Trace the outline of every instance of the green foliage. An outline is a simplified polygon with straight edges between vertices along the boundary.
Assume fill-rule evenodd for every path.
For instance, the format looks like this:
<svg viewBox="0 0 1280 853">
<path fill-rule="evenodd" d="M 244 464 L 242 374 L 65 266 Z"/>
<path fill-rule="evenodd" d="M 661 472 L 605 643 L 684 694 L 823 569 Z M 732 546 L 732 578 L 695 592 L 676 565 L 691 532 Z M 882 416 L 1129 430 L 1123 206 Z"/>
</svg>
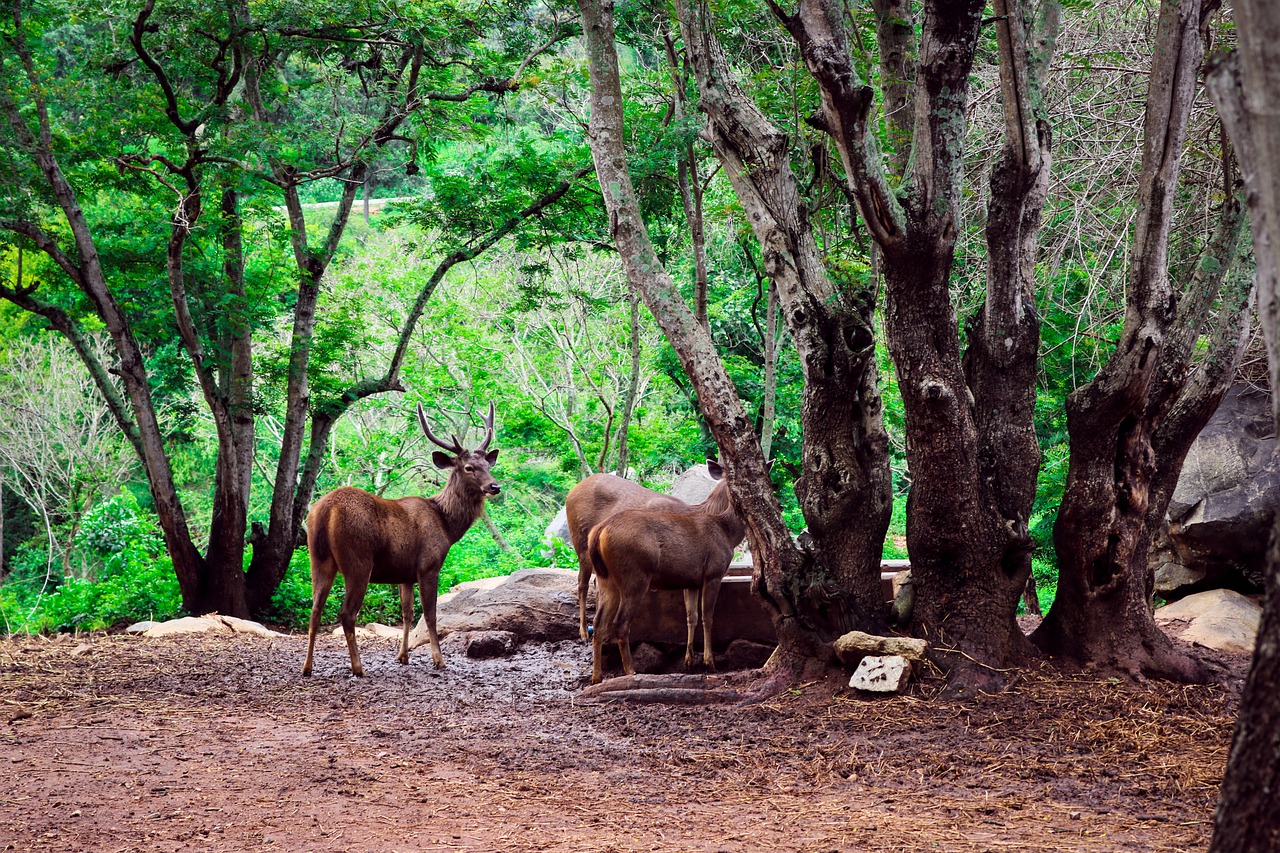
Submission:
<svg viewBox="0 0 1280 853">
<path fill-rule="evenodd" d="M 273 595 L 270 606 L 263 616 L 266 620 L 294 630 L 306 630 L 309 622 L 312 597 L 309 556 L 306 550 L 299 548 L 292 556 L 284 579 Z M 398 586 L 372 583 L 368 588 L 357 622 L 361 624 L 376 622 L 392 625 L 400 624 L 400 604 Z M 331 625 L 336 622 L 345 591 L 343 580 L 339 576 L 331 589 L 323 611 L 322 624 Z"/>
<path fill-rule="evenodd" d="M 29 583 L 7 583 L 0 591 L 0 600 L 9 630 L 31 632 L 106 629 L 144 618 L 164 621 L 181 613 L 181 599 L 171 561 L 166 553 L 154 516 L 141 508 L 132 493 L 126 490 L 95 507 L 87 516 L 76 539 L 76 551 L 95 567 L 90 577 L 58 578 L 51 591 L 39 589 L 31 582 L 34 566 L 18 566 L 11 580 L 25 576 Z"/>
</svg>

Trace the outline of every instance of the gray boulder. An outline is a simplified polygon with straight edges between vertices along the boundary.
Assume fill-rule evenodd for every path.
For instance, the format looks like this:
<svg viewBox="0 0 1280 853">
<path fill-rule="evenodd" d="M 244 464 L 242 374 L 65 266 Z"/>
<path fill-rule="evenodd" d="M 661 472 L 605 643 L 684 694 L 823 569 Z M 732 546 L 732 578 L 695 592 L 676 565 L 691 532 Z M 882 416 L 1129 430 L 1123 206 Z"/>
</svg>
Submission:
<svg viewBox="0 0 1280 853">
<path fill-rule="evenodd" d="M 1280 503 L 1280 463 L 1274 458 L 1275 436 L 1268 393 L 1240 384 L 1232 387 L 1219 409 L 1192 445 L 1168 511 L 1168 529 L 1153 546 L 1152 557 L 1157 595 L 1171 599 L 1192 590 L 1220 586 L 1250 590 L 1261 588 L 1264 555 L 1272 519 Z"/>
<path fill-rule="evenodd" d="M 457 632 L 508 631 L 521 642 L 558 641 L 578 638 L 577 575 L 575 570 L 548 568 L 532 568 L 518 571 L 509 576 L 465 583 L 439 598 L 437 606 L 437 630 L 441 637 Z M 420 620 L 410 635 L 410 647 L 416 648 L 427 643 L 426 625 Z"/>
<path fill-rule="evenodd" d="M 717 481 L 711 477 L 706 464 L 698 464 L 689 468 L 678 477 L 670 490 L 669 494 L 689 504 L 695 504 L 703 502 L 714 488 Z"/>
<path fill-rule="evenodd" d="M 1188 596 L 1174 603 L 1157 609 L 1153 615 L 1157 623 L 1175 632 L 1184 641 L 1222 651 L 1249 655 L 1254 651 L 1262 610 L 1258 603 L 1231 590 L 1217 589 Z"/>
<path fill-rule="evenodd" d="M 544 540 L 558 539 L 567 544 L 571 544 L 569 530 L 567 520 L 567 509 L 562 505 L 557 514 L 544 530 Z"/>
<path fill-rule="evenodd" d="M 678 476 L 668 494 L 691 504 L 699 503 L 704 500 L 715 486 L 716 481 L 712 479 L 705 464 L 693 466 Z M 544 540 L 558 539 L 566 545 L 572 547 L 567 521 L 566 507 L 562 506 L 544 531 Z M 544 556 L 551 557 L 550 549 L 543 551 Z"/>
</svg>

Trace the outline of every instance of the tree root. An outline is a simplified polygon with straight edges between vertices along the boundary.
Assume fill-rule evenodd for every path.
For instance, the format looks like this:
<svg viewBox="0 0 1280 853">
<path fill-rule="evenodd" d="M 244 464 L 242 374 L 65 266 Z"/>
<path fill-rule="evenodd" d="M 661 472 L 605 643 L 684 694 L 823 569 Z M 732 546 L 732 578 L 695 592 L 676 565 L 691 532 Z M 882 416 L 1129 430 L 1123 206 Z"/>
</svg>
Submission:
<svg viewBox="0 0 1280 853">
<path fill-rule="evenodd" d="M 693 674 L 652 675 L 638 674 L 608 679 L 584 689 L 576 700 L 577 704 L 595 704 L 616 701 L 689 705 L 724 704 L 740 704 L 746 695 L 731 684 L 731 680 L 736 681 L 739 674 L 728 676 Z"/>
<path fill-rule="evenodd" d="M 763 702 L 801 683 L 811 683 L 839 669 L 827 662 L 811 657 L 783 657 L 776 654 L 762 668 L 723 674 L 643 674 L 615 677 L 584 688 L 575 701 L 579 704 L 597 704 L 616 701 L 689 705 L 733 704 L 748 705 Z"/>
</svg>

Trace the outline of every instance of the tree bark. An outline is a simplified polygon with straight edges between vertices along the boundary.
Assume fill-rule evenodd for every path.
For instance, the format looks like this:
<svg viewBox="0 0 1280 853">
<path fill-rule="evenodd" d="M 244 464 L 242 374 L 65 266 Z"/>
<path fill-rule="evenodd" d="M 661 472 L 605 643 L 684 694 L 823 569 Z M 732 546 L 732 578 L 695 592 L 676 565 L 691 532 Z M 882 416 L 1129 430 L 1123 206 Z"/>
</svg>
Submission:
<svg viewBox="0 0 1280 853">
<path fill-rule="evenodd" d="M 638 295 L 633 292 L 629 296 L 630 318 L 629 332 L 630 370 L 627 387 L 621 408 L 620 421 L 618 428 L 616 474 L 621 477 L 626 477 L 629 458 L 628 432 L 638 395 L 641 371 L 640 301 Z"/>
<path fill-rule="evenodd" d="M 1253 234 L 1259 319 L 1267 346 L 1274 421 L 1280 426 L 1280 368 L 1280 107 L 1280 8 L 1264 0 L 1241 0 L 1234 5 L 1239 36 L 1238 53 L 1219 63 L 1209 76 L 1211 92 L 1236 149 L 1249 199 Z M 1241 698 L 1241 707 L 1216 813 L 1210 853 L 1262 853 L 1280 848 L 1280 812 L 1275 807 L 1275 792 L 1280 789 L 1280 706 L 1275 687 L 1280 681 L 1280 519 L 1276 521 L 1268 551 L 1265 582 L 1266 599 L 1255 652 Z"/>
<path fill-rule="evenodd" d="M 1150 611 L 1147 519 L 1156 460 L 1152 438 L 1161 413 L 1150 407 L 1166 340 L 1175 317 L 1176 301 L 1168 278 L 1167 251 L 1174 195 L 1203 46 L 1200 0 L 1162 3 L 1148 94 L 1138 214 L 1134 235 L 1124 331 L 1114 353 L 1094 379 L 1067 398 L 1068 430 L 1071 451 L 1067 480 L 1054 532 L 1060 575 L 1056 600 L 1033 638 L 1039 648 L 1063 662 L 1095 666 L 1132 675 L 1204 680 L 1204 666 L 1178 650 L 1155 624 Z"/>
<path fill-rule="evenodd" d="M 800 557 L 782 520 L 781 506 L 772 491 L 756 434 L 705 328 L 699 324 L 658 259 L 646 228 L 628 170 L 624 145 L 622 99 L 611 2 L 607 0 L 580 0 L 583 36 L 591 79 L 589 140 L 613 236 L 630 282 L 640 293 L 675 350 L 695 390 L 706 421 L 719 446 L 735 507 L 745 522 L 756 563 L 752 586 L 769 610 L 778 634 L 779 648 L 771 660 L 776 677 L 787 684 L 816 653 L 816 638 L 799 624 L 786 589 L 788 579 L 798 576 Z"/>
<path fill-rule="evenodd" d="M 949 672 L 949 694 L 960 695 L 1001 685 L 1009 668 L 1025 661 L 1031 649 L 1013 618 L 1030 571 L 1029 514 L 1039 456 L 1031 415 L 1039 329 L 1033 303 L 1035 251 L 1048 167 L 1049 131 L 1035 111 L 1035 85 L 1043 63 L 1031 45 L 1021 4 L 998 4 L 996 19 L 1006 120 L 1006 147 L 992 174 L 993 196 L 987 235 L 992 259 L 984 312 L 974 320 L 969 356 L 962 362 L 956 315 L 948 289 L 959 215 L 968 83 L 984 10 L 982 2 L 926 3 L 912 99 L 911 156 L 889 158 L 904 167 L 901 190 L 895 191 L 887 178 L 871 120 L 872 91 L 862 83 L 851 59 L 841 7 L 826 0 L 801 0 L 795 15 L 771 2 L 775 14 L 792 35 L 822 93 L 821 122 L 840 152 L 850 190 L 876 244 L 887 293 L 885 320 L 906 414 L 907 458 L 913 481 L 907 507 L 907 536 L 916 594 L 911 630 L 932 640 L 936 662 Z M 906 29 L 882 26 L 884 75 L 890 81 L 903 74 Z M 881 20 L 898 22 L 910 7 L 901 3 Z M 1052 50 L 1052 34 L 1037 45 L 1040 56 Z"/>
<path fill-rule="evenodd" d="M 787 137 L 753 103 L 730 72 L 705 3 L 677 0 L 677 11 L 708 124 L 705 131 L 751 223 L 786 322 L 800 356 L 804 382 L 802 410 L 804 474 L 795 489 L 813 541 L 814 581 L 795 589 L 797 605 L 802 603 L 810 625 L 834 637 L 856 628 L 876 634 L 888 626 L 880 583 L 880 559 L 892 506 L 888 449 L 874 348 L 873 315 L 876 291 L 864 281 L 834 281 L 824 266 L 790 163 Z"/>
<path fill-rule="evenodd" d="M 762 337 L 762 353 L 764 361 L 762 399 L 760 421 L 760 433 L 763 454 L 767 462 L 772 456 L 772 445 L 776 424 L 777 369 L 781 345 L 779 322 L 780 307 L 776 286 L 770 283 L 766 296 L 765 322 Z"/>
</svg>

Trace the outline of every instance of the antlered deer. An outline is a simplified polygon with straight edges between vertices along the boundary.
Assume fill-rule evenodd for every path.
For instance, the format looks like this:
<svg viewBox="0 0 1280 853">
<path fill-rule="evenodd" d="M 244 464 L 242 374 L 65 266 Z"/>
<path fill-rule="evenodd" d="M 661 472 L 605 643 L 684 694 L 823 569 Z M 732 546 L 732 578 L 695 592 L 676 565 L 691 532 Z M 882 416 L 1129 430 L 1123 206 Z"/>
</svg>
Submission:
<svg viewBox="0 0 1280 853">
<path fill-rule="evenodd" d="M 579 560 L 578 595 L 581 640 L 588 639 L 586 605 L 592 569 L 587 547 L 588 533 L 601 521 L 619 511 L 626 509 L 661 509 L 676 512 L 686 512 L 692 509 L 691 505 L 677 498 L 650 490 L 636 483 L 612 474 L 601 473 L 592 475 L 575 485 L 566 498 L 566 517 L 571 543 Z M 717 463 L 708 459 L 708 470 L 720 470 Z M 721 488 L 725 485 L 719 482 L 716 488 Z"/>
<path fill-rule="evenodd" d="M 693 644 L 700 609 L 703 628 L 703 665 L 714 671 L 711 640 L 713 613 L 721 582 L 729 567 L 734 549 L 743 539 L 744 527 L 733 508 L 726 483 L 721 482 L 703 502 L 682 512 L 659 509 L 630 509 L 619 511 L 593 527 L 588 536 L 588 554 L 597 578 L 597 604 L 593 642 L 592 684 L 602 681 L 602 648 L 606 638 L 618 642 L 625 673 L 635 674 L 630 651 L 630 625 L 649 587 L 684 590 L 687 630 L 686 667 L 693 665 Z M 719 466 L 709 462 L 709 470 L 717 479 L 723 474 Z"/>
<path fill-rule="evenodd" d="M 418 585 L 433 661 L 438 669 L 444 666 L 436 631 L 436 603 L 440 569 L 448 551 L 482 513 L 485 498 L 501 492 L 490 472 L 499 451 L 487 449 L 494 436 L 494 406 L 490 405 L 484 441 L 473 452 L 464 449 L 455 435 L 449 444 L 432 434 L 420 404 L 416 412 L 427 439 L 448 452 L 433 451 L 432 460 L 438 468 L 451 470 L 444 490 L 433 497 L 406 497 L 390 501 L 353 487 L 341 487 L 319 499 L 312 507 L 307 524 L 313 593 L 304 676 L 312 673 L 314 644 L 324 604 L 337 574 L 344 576 L 345 594 L 339 616 L 349 651 L 353 675 L 364 676 L 353 629 L 369 583 L 399 584 L 403 624 L 399 663 L 409 663 L 409 634 L 414 620 L 413 585 Z"/>
</svg>

